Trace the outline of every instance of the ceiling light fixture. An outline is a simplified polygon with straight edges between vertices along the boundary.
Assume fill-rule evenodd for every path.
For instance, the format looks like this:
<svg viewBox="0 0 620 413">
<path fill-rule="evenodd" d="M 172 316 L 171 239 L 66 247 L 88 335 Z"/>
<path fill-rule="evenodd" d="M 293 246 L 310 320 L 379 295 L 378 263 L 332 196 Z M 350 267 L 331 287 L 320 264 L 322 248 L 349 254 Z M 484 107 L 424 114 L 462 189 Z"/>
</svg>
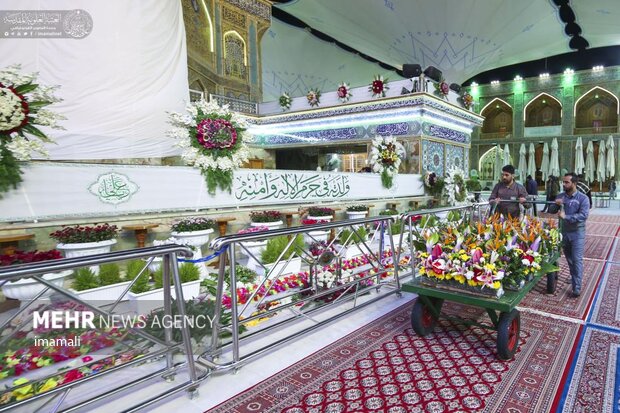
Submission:
<svg viewBox="0 0 620 413">
<path fill-rule="evenodd" d="M 492 82 L 491 80 L 491 85 L 499 85 L 500 81 L 499 83 L 499 80 L 493 80 Z"/>
<path fill-rule="evenodd" d="M 520 76 L 520 75 L 516 75 L 514 79 L 516 81 L 520 81 L 524 79 Z"/>
<path fill-rule="evenodd" d="M 539 78 L 544 79 L 549 78 L 550 74 L 549 76 L 549 73 L 541 73 L 539 76 Z"/>
<path fill-rule="evenodd" d="M 574 70 L 570 68 L 566 68 L 568 69 L 565 69 L 564 74 L 566 75 L 570 75 L 574 74 Z"/>
<path fill-rule="evenodd" d="M 599 72 L 604 70 L 604 66 L 600 65 L 596 65 L 598 66 L 594 66 L 592 69 L 593 72 Z"/>
</svg>

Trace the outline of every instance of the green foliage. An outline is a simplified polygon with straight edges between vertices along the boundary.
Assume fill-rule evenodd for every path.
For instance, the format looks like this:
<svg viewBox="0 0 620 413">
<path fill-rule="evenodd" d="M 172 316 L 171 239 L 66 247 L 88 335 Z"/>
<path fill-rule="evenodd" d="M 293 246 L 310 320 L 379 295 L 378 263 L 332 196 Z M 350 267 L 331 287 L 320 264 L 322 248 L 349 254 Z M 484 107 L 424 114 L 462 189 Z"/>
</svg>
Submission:
<svg viewBox="0 0 620 413">
<path fill-rule="evenodd" d="M 78 291 L 82 291 L 99 287 L 99 281 L 97 277 L 91 269 L 87 267 L 83 267 L 78 269 L 76 274 L 72 283 L 72 288 Z"/>
<path fill-rule="evenodd" d="M 149 291 L 150 289 L 149 283 L 150 279 L 150 273 L 146 271 L 137 279 L 137 280 L 132 287 L 131 290 L 132 293 L 137 294 Z"/>
<path fill-rule="evenodd" d="M 6 143 L 4 140 L 4 135 L 0 135 L 0 194 L 8 191 L 11 189 L 16 189 L 21 181 L 22 182 L 20 165 L 11 151 L 6 148 Z"/>
<path fill-rule="evenodd" d="M 393 185 L 393 176 L 388 173 L 386 168 L 382 171 L 381 176 L 381 180 L 383 187 L 390 189 Z"/>
<path fill-rule="evenodd" d="M 217 187 L 225 191 L 231 192 L 233 176 L 233 172 L 212 168 L 201 168 L 201 171 L 206 180 L 208 191 L 210 195 L 215 195 Z"/>
<path fill-rule="evenodd" d="M 254 282 L 258 276 L 256 272 L 244 266 L 240 265 L 235 265 L 236 281 L 241 282 L 245 284 Z M 228 284 L 230 284 L 230 270 L 226 268 L 225 275 L 225 279 Z"/>
<path fill-rule="evenodd" d="M 466 182 L 466 186 L 468 191 L 475 192 L 479 192 L 482 190 L 482 186 L 479 180 L 477 179 L 468 179 Z"/>
<path fill-rule="evenodd" d="M 397 215 L 400 213 L 395 209 L 386 209 L 379 212 L 380 217 L 381 216 L 390 216 Z"/>
<path fill-rule="evenodd" d="M 200 277 L 200 271 L 198 267 L 192 263 L 184 263 L 179 266 L 179 277 L 182 284 L 185 283 L 198 280 Z M 163 288 L 163 267 L 160 267 L 153 275 L 155 283 L 155 289 Z M 174 281 L 171 274 L 171 285 L 173 285 Z"/>
<path fill-rule="evenodd" d="M 133 280 L 142 270 L 146 264 L 146 262 L 141 260 L 132 260 L 127 264 L 126 273 L 126 279 L 129 280 Z M 149 272 L 148 269 L 144 272 L 147 273 Z"/>
<path fill-rule="evenodd" d="M 399 221 L 396 222 L 390 225 L 392 235 L 394 235 L 401 234 L 403 231 L 403 226 L 401 222 Z"/>
<path fill-rule="evenodd" d="M 359 205 L 352 205 L 347 207 L 346 210 L 346 211 L 351 212 L 365 212 L 368 210 L 368 206 L 366 205 L 361 204 Z"/>
<path fill-rule="evenodd" d="M 108 263 L 100 265 L 99 276 L 99 280 L 100 286 L 104 286 L 116 284 L 122 282 L 120 275 L 120 269 L 118 264 L 112 263 Z"/>
<path fill-rule="evenodd" d="M 339 238 L 342 243 L 348 240 L 348 244 L 358 243 L 367 240 L 368 233 L 365 227 L 361 226 L 361 227 L 356 228 L 356 232 L 347 229 L 343 229 L 340 233 Z M 351 239 L 348 238 L 351 236 Z"/>
<path fill-rule="evenodd" d="M 287 236 L 280 236 L 268 240 L 266 247 L 261 254 L 261 259 L 263 263 L 274 263 L 285 249 L 288 244 L 289 240 Z M 303 237 L 298 233 L 290 248 L 288 248 L 282 258 L 285 260 L 289 258 L 294 252 L 302 250 L 304 246 Z"/>
</svg>

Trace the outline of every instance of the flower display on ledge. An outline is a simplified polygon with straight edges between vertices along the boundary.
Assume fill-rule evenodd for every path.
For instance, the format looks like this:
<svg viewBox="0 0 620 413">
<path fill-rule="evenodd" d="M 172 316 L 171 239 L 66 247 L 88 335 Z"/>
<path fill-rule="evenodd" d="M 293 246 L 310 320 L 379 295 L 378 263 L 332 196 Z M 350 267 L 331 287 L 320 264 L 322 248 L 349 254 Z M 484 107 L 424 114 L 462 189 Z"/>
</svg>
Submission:
<svg viewBox="0 0 620 413">
<path fill-rule="evenodd" d="M 329 223 L 331 221 L 326 220 L 314 219 L 302 219 L 301 221 L 302 225 L 313 225 Z"/>
<path fill-rule="evenodd" d="M 80 226 L 80 225 L 65 227 L 50 234 L 50 237 L 62 244 L 87 243 L 110 240 L 116 238 L 118 234 L 118 229 L 116 225 L 105 224 L 96 224 L 93 226 Z"/>
<path fill-rule="evenodd" d="M 401 162 L 401 158 L 405 157 L 405 149 L 393 136 L 378 136 L 373 139 L 372 146 L 370 163 L 374 172 L 380 174 L 382 183 L 384 187 L 390 189 L 393 185 L 393 177 L 397 175 Z"/>
<path fill-rule="evenodd" d="M 463 104 L 464 108 L 468 110 L 473 106 L 474 100 L 472 95 L 467 92 L 464 92 L 462 96 L 460 98 L 461 103 Z"/>
<path fill-rule="evenodd" d="M 481 222 L 462 221 L 436 224 L 435 228 L 426 230 L 416 236 L 414 244 L 417 261 L 417 276 L 439 284 L 447 284 L 466 289 L 470 288 L 476 291 L 488 290 L 496 297 L 502 297 L 505 288 L 519 289 L 526 280 L 537 272 L 553 270 L 553 264 L 549 262 L 550 257 L 558 252 L 562 235 L 553 223 L 546 223 L 541 220 L 524 218 L 521 222 L 517 219 L 505 219 L 497 214 Z"/>
<path fill-rule="evenodd" d="M 261 232 L 268 231 L 270 228 L 266 226 L 254 226 L 256 227 L 251 227 L 239 230 L 237 233 L 240 234 L 245 234 Z"/>
<path fill-rule="evenodd" d="M 453 168 L 446 173 L 446 177 L 444 181 L 444 190 L 449 205 L 454 206 L 465 205 L 467 198 L 467 190 L 463 171 L 457 168 Z"/>
<path fill-rule="evenodd" d="M 386 91 L 389 90 L 388 82 L 388 78 L 385 78 L 381 75 L 375 75 L 372 82 L 369 87 L 369 91 L 372 92 L 372 97 L 386 97 Z"/>
<path fill-rule="evenodd" d="M 290 110 L 292 103 L 292 99 L 289 94 L 285 92 L 279 98 L 279 104 L 282 109 L 282 111 L 285 111 Z"/>
<path fill-rule="evenodd" d="M 66 118 L 46 108 L 63 100 L 53 95 L 59 86 L 46 86 L 37 82 L 37 73 L 21 74 L 21 65 L 12 65 L 0 71 L 0 194 L 18 186 L 22 180 L 19 162 L 30 160 L 33 152 L 37 152 L 44 156 L 48 155 L 41 142 L 53 142 L 39 127 L 45 127 L 53 129 L 65 129 L 58 125 L 58 121 Z"/>
<path fill-rule="evenodd" d="M 0 266 L 6 266 L 37 262 L 59 259 L 63 258 L 61 252 L 55 249 L 45 251 L 33 251 L 27 252 L 16 250 L 12 254 L 8 254 L 0 255 Z"/>
<path fill-rule="evenodd" d="M 199 169 L 205 178 L 209 194 L 215 194 L 217 188 L 231 192 L 233 172 L 247 162 L 249 157 L 245 132 L 247 128 L 245 118 L 229 110 L 227 104 L 221 107 L 215 102 L 208 102 L 201 100 L 189 103 L 186 107 L 187 114 L 171 113 L 169 122 L 172 126 L 167 135 L 177 140 L 176 145 L 182 149 L 182 158 L 186 163 Z"/>
<path fill-rule="evenodd" d="M 254 211 L 250 213 L 250 218 L 251 222 L 256 223 L 270 223 L 275 222 L 282 221 L 282 214 L 280 211 L 272 210 L 268 210 L 264 211 Z"/>
<path fill-rule="evenodd" d="M 352 96 L 352 94 L 350 90 L 350 87 L 347 83 L 343 82 L 338 86 L 337 93 L 338 99 L 339 99 L 341 103 L 345 103 L 349 101 Z"/>
<path fill-rule="evenodd" d="M 435 94 L 447 100 L 448 99 L 449 91 L 450 91 L 448 83 L 442 78 L 439 82 L 435 83 L 434 84 L 435 90 Z"/>
<path fill-rule="evenodd" d="M 320 103 L 321 92 L 318 88 L 316 89 L 311 89 L 307 92 L 306 96 L 308 103 L 311 107 L 318 107 Z"/>
<path fill-rule="evenodd" d="M 189 218 L 183 219 L 171 225 L 171 232 L 186 232 L 201 231 L 211 229 L 213 229 L 217 226 L 213 220 L 200 217 L 193 217 Z"/>
</svg>

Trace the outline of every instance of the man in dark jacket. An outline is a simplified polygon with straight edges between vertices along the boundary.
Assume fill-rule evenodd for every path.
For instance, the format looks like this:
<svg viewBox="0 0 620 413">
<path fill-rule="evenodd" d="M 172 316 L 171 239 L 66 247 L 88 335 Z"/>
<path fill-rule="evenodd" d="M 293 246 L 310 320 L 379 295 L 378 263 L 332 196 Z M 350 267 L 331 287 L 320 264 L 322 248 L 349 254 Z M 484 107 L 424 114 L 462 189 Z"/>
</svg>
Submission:
<svg viewBox="0 0 620 413">
<path fill-rule="evenodd" d="M 526 202 L 527 194 L 525 187 L 514 180 L 515 167 L 511 165 L 505 165 L 502 169 L 502 182 L 495 185 L 490 196 L 489 201 L 497 205 L 496 211 L 504 216 L 519 217 L 521 213 L 519 204 L 523 204 Z M 503 201 L 519 201 L 518 202 L 500 202 Z"/>
<path fill-rule="evenodd" d="M 533 179 L 531 175 L 528 175 L 526 179 L 526 190 L 528 194 L 528 199 L 536 201 L 538 193 L 538 189 L 536 181 Z M 533 203 L 533 212 L 534 216 L 537 216 L 537 208 L 535 203 Z"/>
</svg>

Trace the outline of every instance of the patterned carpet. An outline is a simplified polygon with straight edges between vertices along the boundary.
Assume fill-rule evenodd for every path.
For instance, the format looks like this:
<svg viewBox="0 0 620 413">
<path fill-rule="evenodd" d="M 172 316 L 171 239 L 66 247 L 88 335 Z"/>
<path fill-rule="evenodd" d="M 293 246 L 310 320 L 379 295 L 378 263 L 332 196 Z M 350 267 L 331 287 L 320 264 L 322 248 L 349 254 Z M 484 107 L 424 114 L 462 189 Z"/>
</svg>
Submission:
<svg viewBox="0 0 620 413">
<path fill-rule="evenodd" d="M 620 225 L 616 224 L 607 223 L 599 222 L 591 222 L 589 219 L 586 226 L 586 234 L 589 235 L 610 236 L 613 237 L 617 235 Z"/>
<path fill-rule="evenodd" d="M 362 411 L 406 412 L 419 411 L 542 412 L 550 409 L 579 329 L 576 324 L 522 312 L 522 342 L 517 356 L 512 361 L 504 362 L 497 360 L 495 350 L 495 332 L 477 327 L 469 327 L 442 320 L 434 333 L 424 338 L 417 336 L 410 327 L 411 303 L 355 332 L 213 409 L 208 412 L 317 412 Z M 462 306 L 454 306 L 460 314 L 467 313 Z M 469 313 L 479 313 L 477 308 Z"/>
<path fill-rule="evenodd" d="M 570 373 L 571 382 L 564 391 L 560 405 L 562 412 L 618 412 L 618 395 L 620 391 L 619 387 L 620 383 L 616 380 L 620 348 L 620 331 L 607 331 L 596 328 L 587 327 L 582 339 L 579 353 Z"/>
<path fill-rule="evenodd" d="M 605 223 L 620 224 L 620 211 L 618 211 L 618 215 L 596 215 L 596 213 L 591 213 L 587 221 L 588 224 L 593 223 Z"/>
<path fill-rule="evenodd" d="M 595 303 L 592 311 L 591 322 L 594 323 L 620 329 L 620 304 L 618 294 L 620 290 L 620 265 L 610 265 L 607 273 L 603 279 L 598 298 Z"/>
<path fill-rule="evenodd" d="M 560 257 L 560 274 L 557 285 L 555 294 L 546 294 L 546 277 L 543 277 L 530 293 L 523 299 L 519 307 L 526 307 L 545 312 L 551 314 L 585 320 L 589 308 L 605 264 L 603 261 L 587 259 L 584 260 L 584 267 L 582 285 L 582 295 L 577 299 L 571 298 L 572 289 L 569 269 L 564 257 Z"/>
<path fill-rule="evenodd" d="M 611 247 L 614 241 L 614 237 L 605 236 L 601 236 L 587 235 L 586 240 L 584 253 L 584 257 L 587 258 L 602 260 L 606 260 L 610 254 Z"/>
</svg>

